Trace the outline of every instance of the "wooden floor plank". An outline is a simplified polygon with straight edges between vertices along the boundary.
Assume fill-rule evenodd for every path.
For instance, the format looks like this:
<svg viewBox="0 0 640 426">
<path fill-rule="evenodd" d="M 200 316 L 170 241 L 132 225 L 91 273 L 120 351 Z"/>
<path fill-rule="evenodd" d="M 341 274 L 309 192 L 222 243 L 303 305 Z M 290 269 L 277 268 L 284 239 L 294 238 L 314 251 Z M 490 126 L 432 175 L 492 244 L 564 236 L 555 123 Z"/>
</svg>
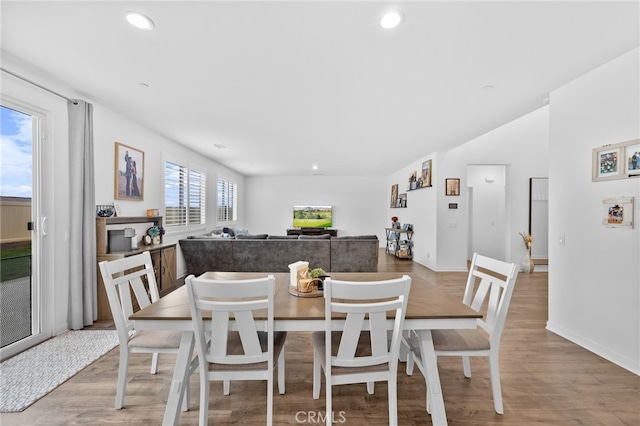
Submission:
<svg viewBox="0 0 640 426">
<path fill-rule="evenodd" d="M 472 359 L 472 379 L 463 378 L 461 360 L 455 358 L 440 358 L 439 365 L 443 393 L 450 425 L 625 425 L 640 425 L 640 377 L 546 330 L 547 312 L 547 273 L 519 274 L 502 341 L 500 359 L 504 408 L 504 415 L 494 413 L 487 364 L 484 359 Z M 149 375 L 149 355 L 132 355 L 124 409 L 113 409 L 119 353 L 116 348 L 21 413 L 0 414 L 0 422 L 3 426 L 56 425 L 160 425 L 171 381 L 174 356 L 162 356 L 158 374 Z M 286 395 L 274 395 L 274 425 L 321 424 L 324 416 L 324 386 L 319 400 L 312 399 L 312 347 L 308 333 L 289 333 L 286 346 Z M 233 382 L 230 396 L 222 396 L 222 385 L 212 384 L 210 404 L 210 425 L 263 425 L 265 421 L 266 385 L 259 382 Z M 364 385 L 339 386 L 334 389 L 334 424 L 378 426 L 388 424 L 387 386 L 377 383 L 375 395 L 368 395 Z M 412 376 L 407 376 L 401 363 L 398 375 L 398 417 L 400 425 L 431 425 L 430 417 L 425 410 L 425 381 L 417 369 Z M 406 272 L 429 280 L 453 295 L 462 298 L 466 276 L 464 272 L 436 273 L 411 261 L 396 259 L 380 251 L 379 271 Z M 191 381 L 191 410 L 181 415 L 181 425 L 198 425 L 198 380 L 196 374 Z M 98 323 L 93 328 L 110 328 L 112 324 Z"/>
</svg>

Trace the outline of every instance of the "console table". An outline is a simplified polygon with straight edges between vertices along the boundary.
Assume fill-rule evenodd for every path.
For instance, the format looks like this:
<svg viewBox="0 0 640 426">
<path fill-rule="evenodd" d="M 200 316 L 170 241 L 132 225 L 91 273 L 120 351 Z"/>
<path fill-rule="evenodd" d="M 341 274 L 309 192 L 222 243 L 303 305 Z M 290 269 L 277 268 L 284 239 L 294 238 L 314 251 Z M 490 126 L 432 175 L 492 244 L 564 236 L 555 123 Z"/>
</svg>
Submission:
<svg viewBox="0 0 640 426">
<path fill-rule="evenodd" d="M 337 237 L 337 229 L 319 228 L 295 228 L 293 229 L 287 229 L 287 235 L 306 235 L 315 236 L 329 234 L 334 237 Z"/>
<path fill-rule="evenodd" d="M 404 259 L 412 259 L 412 254 L 413 243 L 412 241 L 413 231 L 394 228 L 385 228 L 386 234 L 386 245 L 385 252 L 390 253 L 399 258 Z M 401 240 L 401 234 L 406 234 L 406 238 Z"/>
<path fill-rule="evenodd" d="M 108 252 L 108 246 L 107 225 L 117 225 L 142 224 L 147 223 L 159 226 L 163 226 L 163 218 L 159 216 L 141 216 L 137 217 L 96 217 L 96 247 L 97 263 L 105 260 L 109 261 L 135 255 L 146 251 L 150 252 L 159 292 L 161 297 L 177 288 L 177 254 L 175 242 L 168 244 L 163 242 L 153 245 L 142 245 L 137 249 L 124 252 Z M 97 267 L 97 286 L 98 320 L 112 320 L 112 315 L 101 274 Z"/>
</svg>

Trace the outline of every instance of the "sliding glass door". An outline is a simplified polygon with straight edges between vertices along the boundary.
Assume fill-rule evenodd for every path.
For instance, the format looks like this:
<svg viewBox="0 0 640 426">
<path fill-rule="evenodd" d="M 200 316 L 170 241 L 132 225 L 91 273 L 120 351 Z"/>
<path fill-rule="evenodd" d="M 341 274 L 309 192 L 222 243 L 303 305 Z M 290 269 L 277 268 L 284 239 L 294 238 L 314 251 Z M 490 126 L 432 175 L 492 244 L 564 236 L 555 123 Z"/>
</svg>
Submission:
<svg viewBox="0 0 640 426">
<path fill-rule="evenodd" d="M 40 143 L 41 117 L 19 106 L 10 104 L 3 100 L 0 111 L 1 121 L 0 218 L 0 347 L 0 357 L 5 358 L 25 347 L 32 346 L 34 340 L 40 340 L 42 311 L 41 312 L 40 252 L 43 221 L 39 216 L 39 205 L 38 201 L 39 179 L 38 154 Z"/>
</svg>

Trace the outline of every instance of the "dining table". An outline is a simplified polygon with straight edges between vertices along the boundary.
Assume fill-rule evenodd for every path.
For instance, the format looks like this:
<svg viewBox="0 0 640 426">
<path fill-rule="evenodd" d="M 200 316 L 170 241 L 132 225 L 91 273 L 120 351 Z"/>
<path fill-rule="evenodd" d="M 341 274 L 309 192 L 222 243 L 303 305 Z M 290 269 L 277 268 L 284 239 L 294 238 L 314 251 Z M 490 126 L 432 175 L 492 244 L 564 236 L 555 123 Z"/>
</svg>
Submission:
<svg viewBox="0 0 640 426">
<path fill-rule="evenodd" d="M 408 274 L 412 279 L 403 329 L 407 332 L 414 331 L 418 338 L 423 370 L 426 374 L 427 391 L 432 425 L 447 425 L 445 406 L 441 388 L 436 356 L 430 330 L 439 329 L 473 329 L 477 327 L 477 321 L 482 315 L 464 304 L 421 276 Z M 163 330 L 182 331 L 182 336 L 162 425 L 178 425 L 180 410 L 186 387 L 189 386 L 190 364 L 194 355 L 195 339 L 186 286 L 182 285 L 150 305 L 134 313 L 130 317 L 135 323 L 135 330 Z M 275 279 L 274 312 L 274 326 L 276 331 L 321 331 L 325 329 L 324 297 L 299 297 L 309 296 L 290 291 L 291 282 L 289 273 L 221 272 L 205 272 L 200 278 L 228 280 L 250 279 L 273 275 Z M 403 273 L 385 272 L 350 272 L 346 273 L 329 273 L 332 279 L 350 281 L 379 281 L 403 277 Z"/>
</svg>

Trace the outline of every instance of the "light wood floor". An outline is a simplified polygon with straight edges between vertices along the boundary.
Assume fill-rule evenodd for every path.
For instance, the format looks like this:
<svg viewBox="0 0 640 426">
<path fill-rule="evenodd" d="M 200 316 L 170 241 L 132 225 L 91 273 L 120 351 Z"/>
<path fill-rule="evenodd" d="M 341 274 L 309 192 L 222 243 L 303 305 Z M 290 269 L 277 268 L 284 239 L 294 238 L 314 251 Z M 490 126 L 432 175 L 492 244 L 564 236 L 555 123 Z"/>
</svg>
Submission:
<svg viewBox="0 0 640 426">
<path fill-rule="evenodd" d="M 547 308 L 547 272 L 519 275 L 502 339 L 500 363 L 504 404 L 504 415 L 494 413 L 486 359 L 472 359 L 472 379 L 464 379 L 460 360 L 453 358 L 440 358 L 439 366 L 449 425 L 640 425 L 640 377 L 546 330 Z M 3 426 L 24 425 L 160 425 L 171 381 L 174 356 L 161 357 L 159 374 L 149 375 L 149 356 L 132 355 L 124 409 L 113 409 L 119 352 L 116 348 L 21 413 L 0 414 L 0 422 Z M 320 424 L 316 413 L 324 411 L 324 384 L 320 400 L 313 400 L 311 395 L 312 355 L 309 335 L 305 333 L 289 333 L 286 347 L 286 394 L 274 396 L 274 421 L 275 425 Z M 211 424 L 230 425 L 264 425 L 265 419 L 266 389 L 262 382 L 233 382 L 230 396 L 222 396 L 222 385 L 212 384 L 209 419 Z M 368 395 L 364 385 L 347 385 L 334 388 L 335 424 L 376 426 L 388 424 L 386 384 L 377 384 L 375 395 Z M 406 376 L 402 363 L 398 375 L 399 425 L 431 425 L 431 420 L 425 409 L 425 381 L 417 369 L 413 376 Z M 461 299 L 466 273 L 435 273 L 410 261 L 396 259 L 381 252 L 379 270 L 384 271 L 408 272 L 425 278 Z M 197 425 L 198 409 L 198 374 L 192 377 L 190 411 L 181 414 L 181 425 Z M 94 327 L 110 327 L 103 323 Z"/>
</svg>

